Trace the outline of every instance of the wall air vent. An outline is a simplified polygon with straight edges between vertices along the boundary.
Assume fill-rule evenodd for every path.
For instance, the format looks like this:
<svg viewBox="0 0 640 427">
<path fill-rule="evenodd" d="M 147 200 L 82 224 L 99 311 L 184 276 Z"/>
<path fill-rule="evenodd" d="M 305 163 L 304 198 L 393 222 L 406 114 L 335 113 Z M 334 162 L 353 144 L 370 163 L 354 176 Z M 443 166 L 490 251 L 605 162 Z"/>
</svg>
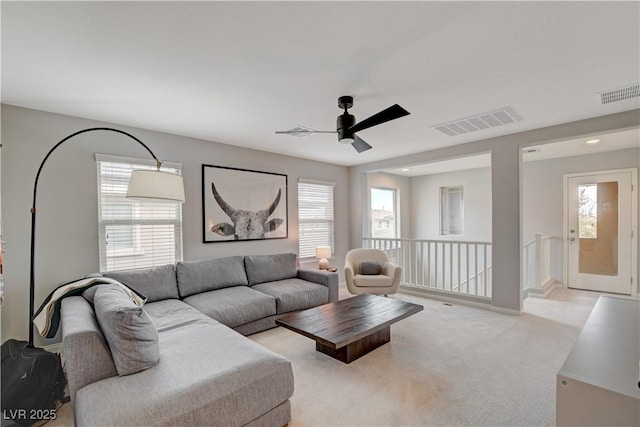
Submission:
<svg viewBox="0 0 640 427">
<path fill-rule="evenodd" d="M 476 131 L 500 126 L 521 121 L 516 114 L 507 107 L 487 113 L 484 113 L 473 116 L 434 126 L 431 127 L 449 136 L 456 136 Z"/>
<path fill-rule="evenodd" d="M 623 87 L 611 90 L 600 92 L 597 94 L 602 104 L 606 104 L 625 100 L 640 97 L 640 84 L 634 84 Z"/>
</svg>

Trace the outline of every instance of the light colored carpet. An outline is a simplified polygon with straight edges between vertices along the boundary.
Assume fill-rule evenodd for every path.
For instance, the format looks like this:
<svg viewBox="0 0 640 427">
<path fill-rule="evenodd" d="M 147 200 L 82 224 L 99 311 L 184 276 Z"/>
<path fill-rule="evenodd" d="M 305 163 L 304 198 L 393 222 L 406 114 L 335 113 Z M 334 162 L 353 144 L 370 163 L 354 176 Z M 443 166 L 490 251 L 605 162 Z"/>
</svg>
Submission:
<svg viewBox="0 0 640 427">
<path fill-rule="evenodd" d="M 255 341 L 292 361 L 296 387 L 292 402 L 292 426 L 430 426 L 434 425 L 495 426 L 536 426 L 555 425 L 555 377 L 599 295 L 586 292 L 557 290 L 546 300 L 526 299 L 524 316 L 511 316 L 460 305 L 446 306 L 440 301 L 398 294 L 394 298 L 422 304 L 425 310 L 391 326 L 391 343 L 347 365 L 316 352 L 314 341 L 280 327 L 251 336 Z"/>
<path fill-rule="evenodd" d="M 511 316 L 460 305 L 447 306 L 440 301 L 400 294 L 392 297 L 424 305 L 425 310 L 391 326 L 391 342 L 347 365 L 315 351 L 315 345 L 312 340 L 288 330 L 277 328 L 254 335 L 250 338 L 292 361 L 296 389 L 292 398 L 292 426 L 552 426 L 555 420 L 555 375 L 562 365 L 599 295 L 595 293 L 569 290 L 555 290 L 547 300 L 529 298 L 525 302 L 525 316 Z M 69 404 L 60 409 L 58 420 L 47 423 L 48 427 L 72 425 Z M 341 298 L 349 296 L 341 289 Z"/>
</svg>

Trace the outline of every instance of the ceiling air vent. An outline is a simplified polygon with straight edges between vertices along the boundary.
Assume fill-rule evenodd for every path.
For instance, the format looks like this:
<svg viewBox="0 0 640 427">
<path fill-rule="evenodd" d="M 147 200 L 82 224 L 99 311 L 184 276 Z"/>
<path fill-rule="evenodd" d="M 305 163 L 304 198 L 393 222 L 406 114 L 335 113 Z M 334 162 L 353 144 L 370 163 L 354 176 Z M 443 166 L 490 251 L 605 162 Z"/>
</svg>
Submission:
<svg viewBox="0 0 640 427">
<path fill-rule="evenodd" d="M 598 95 L 602 104 L 606 104 L 625 100 L 640 97 L 640 84 L 634 84 L 619 88 L 598 93 Z"/>
<path fill-rule="evenodd" d="M 516 114 L 507 107 L 487 113 L 484 113 L 473 116 L 434 126 L 432 128 L 437 130 L 449 136 L 455 136 L 481 130 L 500 126 L 521 121 Z"/>
</svg>

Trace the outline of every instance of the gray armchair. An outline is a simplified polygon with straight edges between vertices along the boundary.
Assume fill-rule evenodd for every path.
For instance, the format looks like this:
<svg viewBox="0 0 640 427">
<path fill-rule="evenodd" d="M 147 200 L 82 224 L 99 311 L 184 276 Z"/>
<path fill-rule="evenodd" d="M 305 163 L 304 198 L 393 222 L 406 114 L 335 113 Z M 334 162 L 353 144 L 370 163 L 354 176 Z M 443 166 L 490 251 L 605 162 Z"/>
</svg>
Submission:
<svg viewBox="0 0 640 427">
<path fill-rule="evenodd" d="M 345 265 L 345 279 L 349 292 L 355 295 L 364 294 L 379 294 L 386 295 L 396 293 L 400 284 L 401 272 L 401 268 L 390 262 L 385 252 L 377 249 L 353 249 L 346 254 Z M 379 263 L 381 267 L 379 274 L 362 274 L 361 268 L 362 262 L 367 263 Z"/>
</svg>

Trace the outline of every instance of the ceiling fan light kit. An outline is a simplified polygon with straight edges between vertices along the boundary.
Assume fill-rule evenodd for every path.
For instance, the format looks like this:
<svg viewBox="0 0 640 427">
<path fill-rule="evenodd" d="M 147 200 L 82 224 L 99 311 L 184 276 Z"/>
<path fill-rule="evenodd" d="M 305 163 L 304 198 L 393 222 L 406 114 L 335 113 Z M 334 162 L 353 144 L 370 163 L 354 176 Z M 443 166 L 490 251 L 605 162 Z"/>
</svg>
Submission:
<svg viewBox="0 0 640 427">
<path fill-rule="evenodd" d="M 315 131 L 301 126 L 285 131 L 276 131 L 276 134 L 285 134 L 297 136 L 302 133 L 307 134 L 318 133 L 337 133 L 339 142 L 345 144 L 351 144 L 359 154 L 372 148 L 366 141 L 356 135 L 356 132 L 373 127 L 378 125 L 410 114 L 409 112 L 397 104 L 379 112 L 356 124 L 355 115 L 349 114 L 348 109 L 353 106 L 353 96 L 342 96 L 338 98 L 338 104 L 339 108 L 343 109 L 344 113 L 338 116 L 336 122 L 336 131 Z M 305 129 L 305 131 L 301 133 L 301 129 Z"/>
</svg>

